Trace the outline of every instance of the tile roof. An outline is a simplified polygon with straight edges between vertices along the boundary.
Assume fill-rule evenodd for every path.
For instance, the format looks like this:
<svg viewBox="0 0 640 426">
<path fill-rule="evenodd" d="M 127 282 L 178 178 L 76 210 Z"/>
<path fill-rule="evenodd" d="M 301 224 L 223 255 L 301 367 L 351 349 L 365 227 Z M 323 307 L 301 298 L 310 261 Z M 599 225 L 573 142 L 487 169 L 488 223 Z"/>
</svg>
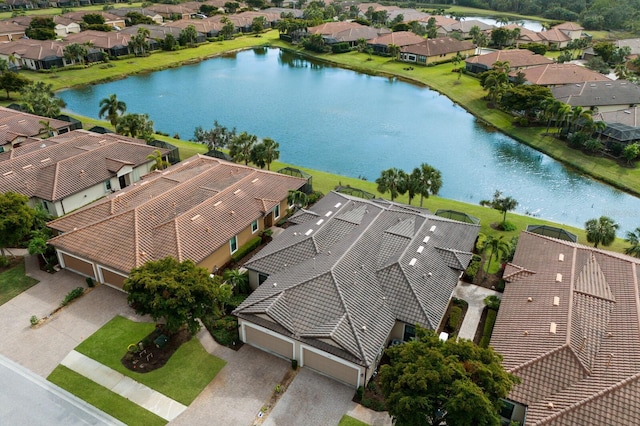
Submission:
<svg viewBox="0 0 640 426">
<path fill-rule="evenodd" d="M 49 40 L 18 39 L 10 42 L 0 43 L 0 54 L 9 55 L 16 54 L 23 58 L 38 60 L 42 60 L 46 58 L 53 57 L 61 58 L 65 55 L 63 51 L 65 46 L 66 45 L 59 41 Z"/>
<path fill-rule="evenodd" d="M 587 106 L 628 105 L 640 104 L 640 86 L 625 80 L 615 80 L 613 81 L 600 81 L 586 82 L 579 84 L 572 84 L 554 87 L 551 89 L 553 97 L 571 106 Z"/>
<path fill-rule="evenodd" d="M 459 31 L 464 33 L 468 33 L 474 26 L 478 26 L 481 31 L 486 31 L 495 28 L 495 26 L 476 20 L 469 20 L 457 21 L 457 20 L 453 23 L 440 26 L 445 32 Z"/>
<path fill-rule="evenodd" d="M 40 121 L 47 121 L 51 127 L 57 130 L 68 129 L 71 125 L 71 123 L 64 121 L 50 118 L 46 118 L 39 116 L 3 107 L 0 107 L 0 146 L 4 145 L 13 141 L 18 136 L 24 136 L 26 137 L 37 136 L 43 133 L 43 125 Z"/>
<path fill-rule="evenodd" d="M 349 22 L 344 21 L 340 22 L 330 22 L 324 23 L 320 25 L 308 28 L 308 32 L 311 34 L 332 35 L 340 32 L 356 28 L 370 28 L 363 25 L 353 22 Z"/>
<path fill-rule="evenodd" d="M 590 425 L 610 424 L 623 425 L 636 425 L 640 416 L 639 382 L 640 374 L 640 309 L 638 282 L 640 271 L 638 259 L 524 231 L 520 236 L 513 263 L 505 271 L 506 287 L 490 344 L 503 356 L 503 367 L 521 378 L 523 382 L 511 391 L 508 398 L 528 405 L 525 424 Z M 517 273 L 524 270 L 531 271 L 527 274 Z"/>
<path fill-rule="evenodd" d="M 325 338 L 323 349 L 329 349 L 335 354 L 368 367 L 375 362 L 396 320 L 435 328 L 439 325 L 460 273 L 469 262 L 473 245 L 479 229 L 477 225 L 470 225 L 435 216 L 424 210 L 378 200 L 364 200 L 331 191 L 310 209 L 314 212 L 301 211 L 291 219 L 297 224 L 288 228 L 264 249 L 245 264 L 247 268 L 270 276 L 235 312 L 241 318 L 257 321 L 257 315 L 267 315 L 272 321 L 260 321 L 261 325 L 319 347 L 324 343 L 316 339 Z M 328 338 L 335 346 L 326 344 Z"/>
<path fill-rule="evenodd" d="M 581 66 L 569 63 L 562 64 L 554 64 L 537 66 L 521 70 L 528 82 L 532 84 L 547 86 L 549 85 L 580 84 L 585 82 L 600 81 L 612 81 L 604 75 Z M 515 75 L 514 71 L 511 75 Z"/>
<path fill-rule="evenodd" d="M 565 22 L 560 24 L 551 27 L 560 30 L 577 31 L 585 29 L 578 24 L 573 22 Z"/>
<path fill-rule="evenodd" d="M 401 52 L 409 53 L 429 57 L 442 55 L 474 49 L 475 47 L 471 41 L 461 41 L 448 37 L 442 37 L 434 39 L 427 39 L 420 43 L 407 46 L 401 48 Z"/>
<path fill-rule="evenodd" d="M 481 55 L 476 56 L 466 59 L 465 63 L 473 64 L 475 63 L 485 65 L 488 69 L 492 68 L 493 64 L 499 61 L 503 62 L 508 61 L 511 69 L 514 69 L 554 63 L 553 60 L 537 54 L 525 49 L 514 49 L 512 50 L 500 50 Z"/>
<path fill-rule="evenodd" d="M 172 256 L 180 260 L 190 259 L 198 263 L 227 243 L 230 238 L 247 228 L 251 222 L 266 214 L 281 200 L 286 199 L 289 191 L 302 187 L 306 180 L 244 166 L 209 157 L 198 155 L 164 170 L 146 175 L 143 180 L 103 199 L 49 223 L 50 227 L 65 233 L 49 241 L 53 246 L 77 254 L 125 273 L 149 260 Z"/>
<path fill-rule="evenodd" d="M 387 28 L 376 28 L 365 26 L 361 28 L 353 28 L 338 32 L 330 35 L 329 37 L 333 38 L 338 42 L 352 42 L 356 41 L 360 39 L 370 40 L 376 38 L 382 34 L 386 34 L 390 32 Z"/>
<path fill-rule="evenodd" d="M 93 47 L 101 49 L 110 49 L 119 46 L 127 46 L 131 38 L 131 35 L 113 31 L 109 32 L 104 32 L 92 30 L 88 30 L 77 33 L 73 33 L 66 36 L 65 41 L 68 43 L 91 43 Z"/>
<path fill-rule="evenodd" d="M 147 145 L 144 141 L 113 134 L 103 135 L 81 130 L 76 130 L 44 140 L 36 140 L 41 143 L 31 143 L 14 149 L 9 153 L 11 157 L 0 162 L 0 192 L 12 191 L 49 201 L 57 201 L 114 177 L 116 171 L 126 164 L 136 166 L 149 162 L 147 158 L 157 148 Z"/>
<path fill-rule="evenodd" d="M 537 33 L 541 39 L 551 42 L 562 42 L 569 41 L 572 39 L 568 35 L 559 29 L 554 27 L 548 30 Z"/>
<path fill-rule="evenodd" d="M 636 127 L 640 128 L 640 108 L 636 107 L 628 108 L 624 110 L 605 112 L 598 112 L 593 115 L 594 120 L 599 121 L 604 121 L 607 123 L 621 123 L 632 127 Z"/>
<path fill-rule="evenodd" d="M 426 39 L 412 32 L 408 31 L 397 31 L 399 32 L 394 32 L 377 37 L 368 41 L 369 44 L 377 44 L 386 46 L 392 44 L 401 47 L 408 45 L 420 43 Z"/>
<path fill-rule="evenodd" d="M 6 20 L 2 20 L 1 22 L 0 20 L 0 34 L 24 34 L 25 30 L 25 26 L 19 25 L 15 23 Z"/>
</svg>

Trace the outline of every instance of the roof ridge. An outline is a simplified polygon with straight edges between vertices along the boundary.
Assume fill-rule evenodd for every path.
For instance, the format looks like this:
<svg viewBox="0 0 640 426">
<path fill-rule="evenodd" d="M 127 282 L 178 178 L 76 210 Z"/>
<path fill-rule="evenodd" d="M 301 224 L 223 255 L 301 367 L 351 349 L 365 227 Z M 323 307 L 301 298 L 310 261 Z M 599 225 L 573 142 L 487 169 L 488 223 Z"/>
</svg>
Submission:
<svg viewBox="0 0 640 426">
<path fill-rule="evenodd" d="M 433 328 L 433 322 L 422 303 L 421 299 L 419 298 L 416 290 L 413 286 L 410 279 L 407 276 L 404 269 L 398 260 L 396 262 L 400 268 L 402 274 L 411 292 L 414 296 L 416 300 L 418 305 L 422 311 L 429 324 L 428 325 Z"/>
<path fill-rule="evenodd" d="M 581 406 L 595 400 L 629 384 L 640 379 L 640 372 L 637 373 L 606 388 L 581 400 L 576 402 L 557 412 L 556 412 L 545 418 L 538 424 L 543 425 L 551 422 L 561 416 L 576 409 Z"/>
<path fill-rule="evenodd" d="M 536 363 L 539 361 L 549 357 L 565 349 L 571 349 L 570 344 L 565 343 L 544 353 L 534 358 L 533 358 L 522 364 L 518 365 L 507 372 L 514 374 L 519 371 Z M 584 368 L 578 359 L 578 363 L 584 370 Z"/>
</svg>

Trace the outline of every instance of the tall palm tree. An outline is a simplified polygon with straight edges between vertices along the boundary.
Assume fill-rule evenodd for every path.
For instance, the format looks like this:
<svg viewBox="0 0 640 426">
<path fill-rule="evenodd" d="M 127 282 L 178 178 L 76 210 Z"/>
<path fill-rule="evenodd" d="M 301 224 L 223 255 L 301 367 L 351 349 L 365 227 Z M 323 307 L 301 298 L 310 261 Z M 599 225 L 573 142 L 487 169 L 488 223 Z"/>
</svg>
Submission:
<svg viewBox="0 0 640 426">
<path fill-rule="evenodd" d="M 155 162 L 152 166 L 151 169 L 152 171 L 157 170 L 163 170 L 170 166 L 170 164 L 162 155 L 161 151 L 159 150 L 154 150 L 153 153 L 147 156 L 147 159 L 152 160 Z"/>
<path fill-rule="evenodd" d="M 247 165 L 251 158 L 251 151 L 253 147 L 257 142 L 257 138 L 255 135 L 249 134 L 247 132 L 243 132 L 236 136 L 231 142 L 229 148 L 231 157 L 236 161 L 243 161 Z"/>
<path fill-rule="evenodd" d="M 382 172 L 380 177 L 376 181 L 378 191 L 383 194 L 390 191 L 391 201 L 393 201 L 399 194 L 403 194 L 407 191 L 403 187 L 403 183 L 405 172 L 396 168 L 390 168 Z"/>
<path fill-rule="evenodd" d="M 55 135 L 56 129 L 50 124 L 50 120 L 39 120 L 39 125 L 40 123 L 41 127 L 38 131 L 39 135 L 44 133 L 46 137 L 50 137 Z"/>
<path fill-rule="evenodd" d="M 496 260 L 503 258 L 509 253 L 511 248 L 510 243 L 504 240 L 504 235 L 497 238 L 493 236 L 488 236 L 485 240 L 482 245 L 482 252 L 484 253 L 488 250 L 490 250 L 489 261 L 485 265 L 485 271 L 488 271 L 494 255 L 496 256 Z"/>
<path fill-rule="evenodd" d="M 419 181 L 418 194 L 420 194 L 420 207 L 422 207 L 424 198 L 429 198 L 430 195 L 437 195 L 442 185 L 442 179 L 441 172 L 433 167 L 426 163 L 422 163 L 419 168 L 416 168 L 412 174 L 419 170 Z"/>
<path fill-rule="evenodd" d="M 307 194 L 301 191 L 294 190 L 290 190 L 288 194 L 288 201 L 289 205 L 297 209 L 305 207 L 309 203 L 309 199 Z"/>
<path fill-rule="evenodd" d="M 400 47 L 397 45 L 393 44 L 389 44 L 387 47 L 387 49 L 391 57 L 394 61 L 397 59 L 400 52 Z"/>
<path fill-rule="evenodd" d="M 626 233 L 625 241 L 631 245 L 623 250 L 625 254 L 640 258 L 640 226 L 632 232 L 630 231 Z"/>
<path fill-rule="evenodd" d="M 112 94 L 107 98 L 102 99 L 99 104 L 100 108 L 99 112 L 99 116 L 101 119 L 104 115 L 108 119 L 112 126 L 116 127 L 118 120 L 126 111 L 126 103 L 117 99 L 117 94 Z"/>
<path fill-rule="evenodd" d="M 604 246 L 608 246 L 612 244 L 615 239 L 615 234 L 619 226 L 614 220 L 606 216 L 601 216 L 600 218 L 588 220 L 585 224 L 585 229 L 587 236 L 587 241 L 594 244 L 595 249 L 600 244 Z"/>
<path fill-rule="evenodd" d="M 270 138 L 264 138 L 262 142 L 264 146 L 264 160 L 266 164 L 268 170 L 270 170 L 270 164 L 274 161 L 278 159 L 280 154 L 278 142 Z"/>
<path fill-rule="evenodd" d="M 567 104 L 563 103 L 559 107 L 556 113 L 555 118 L 556 125 L 558 130 L 557 131 L 559 134 L 571 112 L 571 107 Z"/>
</svg>

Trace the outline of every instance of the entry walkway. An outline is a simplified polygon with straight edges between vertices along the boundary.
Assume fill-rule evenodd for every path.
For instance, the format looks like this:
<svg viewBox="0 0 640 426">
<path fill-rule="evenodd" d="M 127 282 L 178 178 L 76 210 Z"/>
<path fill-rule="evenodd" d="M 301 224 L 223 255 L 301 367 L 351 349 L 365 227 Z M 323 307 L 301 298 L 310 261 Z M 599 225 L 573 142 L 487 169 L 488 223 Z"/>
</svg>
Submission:
<svg viewBox="0 0 640 426">
<path fill-rule="evenodd" d="M 502 294 L 494 290 L 487 289 L 476 285 L 459 281 L 452 295 L 468 302 L 468 309 L 466 313 L 457 338 L 473 340 L 485 306 L 484 301 L 485 297 L 492 295 L 502 298 Z"/>
<path fill-rule="evenodd" d="M 73 350 L 62 360 L 61 364 L 119 395 L 135 403 L 166 420 L 171 421 L 186 410 L 186 406 L 100 363 L 80 353 Z"/>
</svg>

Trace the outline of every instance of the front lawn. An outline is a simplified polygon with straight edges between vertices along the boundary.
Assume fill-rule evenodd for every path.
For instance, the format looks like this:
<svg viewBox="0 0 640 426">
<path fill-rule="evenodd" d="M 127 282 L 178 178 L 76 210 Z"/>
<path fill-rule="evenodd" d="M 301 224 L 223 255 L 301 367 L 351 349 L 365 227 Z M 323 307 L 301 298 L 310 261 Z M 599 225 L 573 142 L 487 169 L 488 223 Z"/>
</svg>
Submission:
<svg viewBox="0 0 640 426">
<path fill-rule="evenodd" d="M 180 347 L 171 358 L 164 367 L 147 373 L 139 373 L 131 371 L 122 365 L 121 360 L 130 344 L 135 344 L 140 341 L 154 330 L 154 324 L 148 323 L 139 323 L 117 316 L 79 345 L 75 350 L 169 397 L 185 405 L 189 405 L 211 381 L 226 363 L 226 362 L 207 353 L 195 337 Z"/>
<path fill-rule="evenodd" d="M 17 265 L 1 273 L 0 274 L 0 306 L 39 282 L 37 280 L 25 275 L 25 269 L 24 258 Z"/>
<path fill-rule="evenodd" d="M 337 426 L 368 426 L 368 424 L 345 414 L 341 419 L 339 425 Z"/>
<path fill-rule="evenodd" d="M 64 366 L 60 365 L 48 376 L 47 380 L 57 385 L 104 412 L 125 423 L 132 426 L 136 425 L 145 426 L 160 426 L 165 425 L 167 421 L 125 398 L 101 386 Z"/>
</svg>

